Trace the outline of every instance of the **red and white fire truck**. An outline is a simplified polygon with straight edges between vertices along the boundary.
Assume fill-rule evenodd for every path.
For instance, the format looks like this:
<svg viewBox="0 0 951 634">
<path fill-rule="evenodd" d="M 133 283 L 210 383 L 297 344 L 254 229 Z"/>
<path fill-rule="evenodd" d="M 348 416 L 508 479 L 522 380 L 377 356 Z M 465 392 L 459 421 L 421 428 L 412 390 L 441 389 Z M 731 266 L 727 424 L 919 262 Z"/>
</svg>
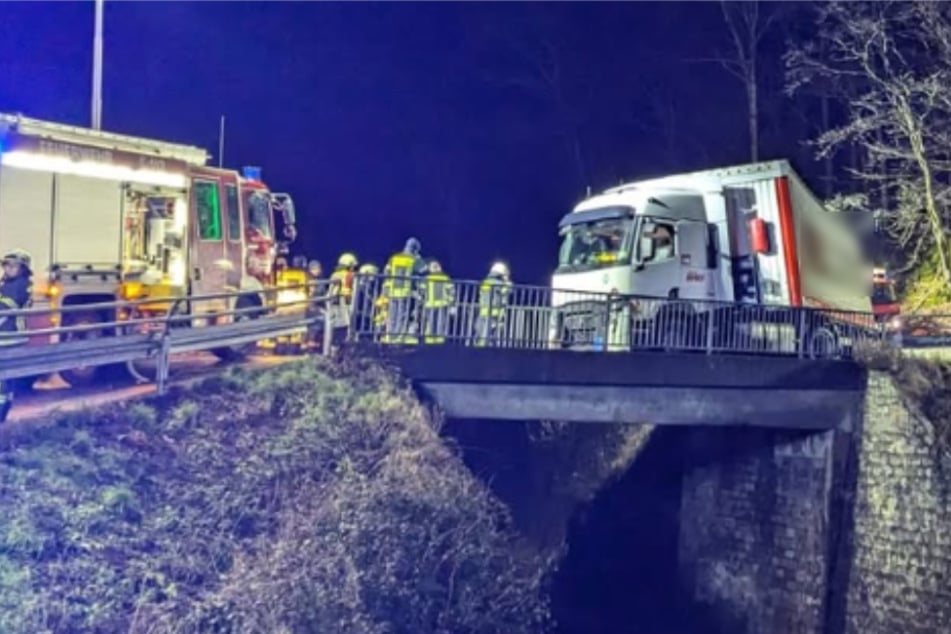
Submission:
<svg viewBox="0 0 951 634">
<path fill-rule="evenodd" d="M 275 262 L 276 257 L 296 235 L 294 206 L 290 195 L 271 192 L 261 180 L 258 168 L 246 168 L 243 172 L 206 166 L 209 155 L 201 148 L 93 130 L 0 113 L 0 251 L 20 247 L 33 255 L 34 307 L 87 306 L 120 300 L 156 299 L 137 309 L 141 313 L 163 313 L 174 307 L 189 315 L 192 327 L 232 318 L 224 314 L 230 309 L 260 306 L 265 313 L 275 302 Z M 56 325 L 109 323 L 129 317 L 112 310 L 92 308 L 32 319 L 29 328 L 35 330 Z M 71 385 L 93 382 L 97 368 L 77 368 L 61 373 Z M 111 336 L 115 327 L 63 335 L 64 339 Z M 241 291 L 237 297 L 184 302 L 189 297 L 232 291 Z M 38 335 L 31 338 L 31 345 L 47 345 L 58 340 L 56 336 Z M 224 349 L 214 351 L 221 357 L 235 356 L 244 350 Z M 277 234 L 275 211 L 280 215 L 282 235 Z"/>
</svg>

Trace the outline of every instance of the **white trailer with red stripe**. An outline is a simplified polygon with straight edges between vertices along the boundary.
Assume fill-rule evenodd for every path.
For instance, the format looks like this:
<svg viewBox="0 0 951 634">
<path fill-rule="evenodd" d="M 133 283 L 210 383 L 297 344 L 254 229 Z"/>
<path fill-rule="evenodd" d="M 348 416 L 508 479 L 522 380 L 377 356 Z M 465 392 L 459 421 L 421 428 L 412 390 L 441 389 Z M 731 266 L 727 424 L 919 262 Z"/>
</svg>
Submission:
<svg viewBox="0 0 951 634">
<path fill-rule="evenodd" d="M 870 267 L 864 259 L 858 238 L 836 215 L 827 212 L 787 161 L 779 160 L 642 180 L 615 187 L 582 201 L 560 221 L 561 244 L 558 265 L 552 281 L 555 307 L 568 304 L 576 294 L 557 291 L 583 291 L 679 300 L 704 300 L 756 305 L 821 307 L 843 311 L 870 312 Z M 691 309 L 701 313 L 711 311 L 714 305 L 695 301 Z"/>
</svg>

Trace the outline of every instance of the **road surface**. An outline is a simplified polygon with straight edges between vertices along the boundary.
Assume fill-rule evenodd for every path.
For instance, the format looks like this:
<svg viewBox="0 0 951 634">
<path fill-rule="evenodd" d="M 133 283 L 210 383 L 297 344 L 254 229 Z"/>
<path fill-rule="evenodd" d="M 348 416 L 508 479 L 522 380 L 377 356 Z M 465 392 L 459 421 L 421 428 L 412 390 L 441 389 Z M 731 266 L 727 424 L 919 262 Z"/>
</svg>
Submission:
<svg viewBox="0 0 951 634">
<path fill-rule="evenodd" d="M 51 380 L 37 383 L 32 394 L 18 394 L 7 422 L 12 423 L 46 417 L 55 411 L 65 412 L 154 394 L 157 387 L 153 384 L 136 384 L 130 379 L 124 382 L 105 383 L 89 388 L 71 388 L 56 375 Z M 196 352 L 177 356 L 173 361 L 170 371 L 170 384 L 184 383 L 209 376 L 235 365 L 246 367 L 269 367 L 303 357 L 297 356 L 277 356 L 258 353 L 239 363 L 226 363 L 219 361 L 212 353 Z"/>
</svg>

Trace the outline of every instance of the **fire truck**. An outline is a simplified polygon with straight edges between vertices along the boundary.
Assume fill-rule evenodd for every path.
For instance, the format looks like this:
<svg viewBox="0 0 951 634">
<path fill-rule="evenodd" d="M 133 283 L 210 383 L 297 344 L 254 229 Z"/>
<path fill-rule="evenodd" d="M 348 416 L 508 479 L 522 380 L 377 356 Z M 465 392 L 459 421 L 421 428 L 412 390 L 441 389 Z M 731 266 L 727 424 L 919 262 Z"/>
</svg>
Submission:
<svg viewBox="0 0 951 634">
<path fill-rule="evenodd" d="M 187 316 L 187 326 L 198 327 L 232 319 L 225 313 L 232 309 L 260 307 L 263 315 L 279 301 L 276 291 L 275 259 L 296 236 L 294 205 L 290 195 L 270 192 L 256 167 L 241 171 L 206 166 L 210 155 L 202 148 L 88 129 L 0 113 L 0 249 L 25 248 L 33 257 L 34 286 L 33 307 L 52 309 L 48 317 L 33 317 L 27 327 L 33 331 L 61 324 L 65 326 L 105 324 L 175 310 Z M 100 368 L 79 367 L 60 373 L 71 386 L 94 382 Z M 94 306 L 118 300 L 150 300 L 135 309 L 135 315 Z M 115 327 L 63 334 L 62 339 L 92 338 L 115 335 Z M 187 298 L 238 290 L 237 299 L 227 297 L 194 301 Z M 31 337 L 29 345 L 50 345 L 60 337 L 38 334 Z M 246 347 L 214 350 L 220 358 L 232 358 L 248 351 Z M 90 306 L 90 310 L 57 311 L 56 307 Z M 281 235 L 277 235 L 276 213 L 280 217 Z M 250 309 L 244 319 L 258 315 Z"/>
</svg>

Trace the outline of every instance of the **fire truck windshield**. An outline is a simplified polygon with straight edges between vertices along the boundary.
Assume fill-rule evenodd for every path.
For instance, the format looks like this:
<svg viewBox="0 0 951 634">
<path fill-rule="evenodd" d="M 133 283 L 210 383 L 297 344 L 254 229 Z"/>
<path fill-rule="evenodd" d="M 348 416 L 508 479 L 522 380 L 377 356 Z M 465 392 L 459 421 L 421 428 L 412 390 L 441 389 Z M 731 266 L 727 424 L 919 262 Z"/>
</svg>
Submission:
<svg viewBox="0 0 951 634">
<path fill-rule="evenodd" d="M 562 240 L 559 256 L 558 271 L 563 272 L 598 269 L 631 263 L 631 251 L 630 247 L 634 222 L 630 217 L 618 217 L 573 224 L 563 227 L 561 232 Z"/>
<path fill-rule="evenodd" d="M 254 229 L 265 237 L 269 238 L 273 237 L 271 214 L 271 205 L 268 196 L 258 191 L 245 192 L 245 207 L 247 211 L 247 222 L 249 227 Z"/>
</svg>

